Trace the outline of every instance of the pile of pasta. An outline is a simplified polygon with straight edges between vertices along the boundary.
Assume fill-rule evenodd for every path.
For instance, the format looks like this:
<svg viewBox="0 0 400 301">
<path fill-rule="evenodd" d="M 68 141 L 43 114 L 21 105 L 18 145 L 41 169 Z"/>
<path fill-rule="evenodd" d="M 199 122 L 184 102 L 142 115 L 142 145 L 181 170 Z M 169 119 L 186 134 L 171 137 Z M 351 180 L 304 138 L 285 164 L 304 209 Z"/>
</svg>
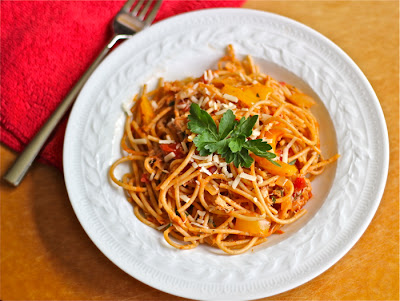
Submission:
<svg viewBox="0 0 400 301">
<path fill-rule="evenodd" d="M 282 226 L 295 222 L 306 213 L 304 206 L 312 196 L 311 179 L 323 172 L 325 167 L 336 160 L 339 154 L 324 160 L 320 150 L 319 126 L 309 107 L 315 104 L 313 99 L 295 87 L 261 73 L 249 55 L 240 61 L 235 55 L 233 47 L 229 45 L 225 56 L 220 59 L 217 70 L 206 70 L 202 76 L 178 81 L 166 82 L 160 79 L 156 89 L 148 92 L 146 85 L 133 100 L 132 107 L 128 108 L 124 134 L 120 144 L 124 155 L 112 165 L 109 172 L 111 179 L 125 191 L 128 201 L 134 206 L 134 213 L 139 220 L 148 226 L 163 232 L 165 239 L 170 245 L 179 249 L 191 249 L 203 243 L 216 247 L 229 254 L 241 254 L 262 243 L 273 233 L 283 234 Z M 238 120 L 243 117 L 259 115 L 250 139 L 261 139 L 271 145 L 271 152 L 276 153 L 275 164 L 265 158 L 252 155 L 254 161 L 249 168 L 237 167 L 232 162 L 228 164 L 222 156 L 214 153 L 207 156 L 200 156 L 193 141 L 196 135 L 188 129 L 188 114 L 192 103 L 196 103 L 211 115 L 217 125 L 226 110 L 232 110 Z M 114 174 L 119 164 L 128 164 L 131 171 L 118 178 Z"/>
</svg>

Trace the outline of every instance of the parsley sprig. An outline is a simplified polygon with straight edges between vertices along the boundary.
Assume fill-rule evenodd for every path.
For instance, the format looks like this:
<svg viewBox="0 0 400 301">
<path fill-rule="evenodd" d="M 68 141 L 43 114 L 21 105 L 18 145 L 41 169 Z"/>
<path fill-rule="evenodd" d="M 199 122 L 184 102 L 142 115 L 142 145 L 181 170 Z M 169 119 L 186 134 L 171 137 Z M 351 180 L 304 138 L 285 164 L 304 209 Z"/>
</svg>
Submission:
<svg viewBox="0 0 400 301">
<path fill-rule="evenodd" d="M 272 160 L 277 155 L 268 151 L 273 148 L 261 139 L 251 140 L 245 139 L 252 135 L 253 128 L 258 118 L 258 114 L 248 118 L 242 117 L 238 122 L 232 110 L 228 110 L 223 114 L 218 127 L 210 115 L 206 111 L 201 109 L 197 103 L 191 103 L 188 127 L 192 132 L 198 134 L 193 140 L 201 156 L 207 156 L 213 153 L 217 153 L 223 157 L 227 163 L 233 162 L 236 167 L 242 166 L 249 168 L 254 160 L 249 154 L 249 151 L 258 156 L 266 158 L 274 164 L 280 166 Z"/>
</svg>

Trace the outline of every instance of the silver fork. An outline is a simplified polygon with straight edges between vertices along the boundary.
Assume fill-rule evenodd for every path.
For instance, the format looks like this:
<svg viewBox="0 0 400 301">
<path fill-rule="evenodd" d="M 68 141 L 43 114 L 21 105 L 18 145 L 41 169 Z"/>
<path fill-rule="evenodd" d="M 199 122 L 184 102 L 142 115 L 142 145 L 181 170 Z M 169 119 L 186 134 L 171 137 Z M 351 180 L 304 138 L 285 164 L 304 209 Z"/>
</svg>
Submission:
<svg viewBox="0 0 400 301">
<path fill-rule="evenodd" d="M 113 30 L 113 35 L 106 46 L 95 60 L 64 99 L 24 150 L 18 157 L 12 166 L 2 178 L 14 186 L 18 186 L 21 181 L 39 152 L 58 123 L 73 103 L 81 89 L 90 76 L 101 62 L 115 45 L 118 41 L 127 39 L 131 37 L 137 32 L 142 30 L 150 25 L 156 16 L 163 0 L 128 0 L 114 18 L 112 26 Z"/>
</svg>

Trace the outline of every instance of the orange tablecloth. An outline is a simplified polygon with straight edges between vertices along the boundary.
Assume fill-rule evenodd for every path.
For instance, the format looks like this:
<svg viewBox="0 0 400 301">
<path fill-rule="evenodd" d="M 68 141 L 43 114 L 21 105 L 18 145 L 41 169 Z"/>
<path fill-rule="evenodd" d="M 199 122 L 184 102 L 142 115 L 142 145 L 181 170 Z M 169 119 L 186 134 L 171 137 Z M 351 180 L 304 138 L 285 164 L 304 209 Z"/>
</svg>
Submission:
<svg viewBox="0 0 400 301">
<path fill-rule="evenodd" d="M 370 81 L 381 103 L 388 127 L 391 149 L 388 181 L 382 201 L 372 222 L 357 244 L 337 263 L 326 272 L 300 287 L 264 300 L 399 300 L 399 13 L 399 1 L 273 1 L 249 0 L 244 7 L 269 11 L 297 20 L 315 29 L 333 41 L 353 59 Z M 65 188 L 62 174 L 53 167 L 35 163 L 22 184 L 16 189 L 1 182 L 1 284 L 0 299 L 5 300 L 173 300 L 181 299 L 152 288 L 134 279 L 115 266 L 95 247 L 80 225 L 71 207 Z M 17 155 L 1 145 L 1 176 Z"/>
</svg>

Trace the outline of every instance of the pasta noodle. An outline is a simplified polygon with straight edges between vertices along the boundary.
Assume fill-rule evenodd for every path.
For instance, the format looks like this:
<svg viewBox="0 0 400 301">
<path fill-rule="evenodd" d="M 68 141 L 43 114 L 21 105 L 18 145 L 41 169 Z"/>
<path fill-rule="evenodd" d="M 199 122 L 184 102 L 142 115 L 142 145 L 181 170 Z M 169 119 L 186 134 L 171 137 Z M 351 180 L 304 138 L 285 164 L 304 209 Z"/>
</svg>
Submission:
<svg viewBox="0 0 400 301">
<path fill-rule="evenodd" d="M 260 72 L 250 56 L 241 61 L 236 58 L 231 44 L 225 56 L 220 59 L 217 70 L 207 70 L 200 78 L 187 78 L 181 81 L 165 82 L 161 79 L 156 89 L 148 92 L 146 86 L 134 99 L 134 103 L 127 116 L 121 147 L 126 155 L 115 162 L 109 170 L 110 178 L 125 190 L 127 198 L 134 208 L 134 213 L 139 220 L 148 226 L 163 232 L 165 240 L 172 246 L 179 249 L 192 249 L 203 243 L 216 247 L 229 254 L 241 254 L 262 243 L 273 233 L 283 233 L 282 226 L 293 223 L 306 213 L 304 206 L 312 196 L 310 179 L 322 173 L 325 167 L 336 160 L 339 154 L 325 160 L 320 152 L 319 126 L 309 108 L 315 103 L 312 98 L 289 84 L 277 81 L 271 77 Z M 205 156 L 200 155 L 193 140 L 196 135 L 188 129 L 188 119 L 190 107 L 193 102 L 209 113 L 217 125 L 226 111 L 232 110 L 237 119 L 257 115 L 258 119 L 249 139 L 261 139 L 271 145 L 275 163 L 251 153 L 254 160 L 249 168 L 226 162 L 224 157 L 215 153 Z M 130 164 L 130 172 L 117 179 L 114 173 L 119 164 Z"/>
</svg>

